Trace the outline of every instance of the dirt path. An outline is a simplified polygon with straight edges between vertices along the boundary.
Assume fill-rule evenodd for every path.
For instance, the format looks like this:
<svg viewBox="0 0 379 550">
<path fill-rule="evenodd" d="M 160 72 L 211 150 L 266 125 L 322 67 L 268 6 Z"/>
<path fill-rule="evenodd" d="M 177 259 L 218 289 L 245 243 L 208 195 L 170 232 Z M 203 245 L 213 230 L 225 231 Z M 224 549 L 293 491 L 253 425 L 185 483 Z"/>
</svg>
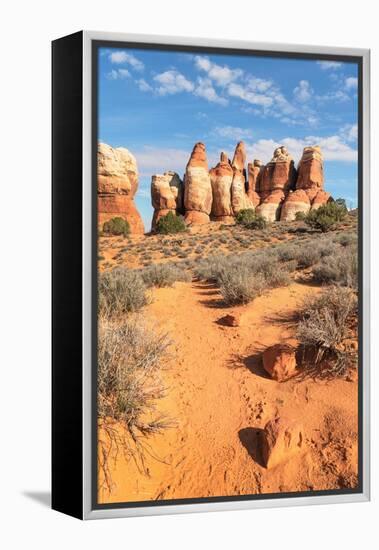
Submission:
<svg viewBox="0 0 379 550">
<path fill-rule="evenodd" d="M 249 324 L 241 327 L 225 327 L 218 320 L 230 310 L 221 308 L 218 291 L 210 285 L 194 283 L 176 283 L 174 288 L 154 289 L 154 301 L 145 311 L 173 338 L 175 356 L 163 374 L 168 389 L 167 396 L 159 402 L 159 409 L 176 420 L 178 426 L 148 440 L 159 460 L 147 457 L 148 477 L 138 471 L 133 462 L 127 462 L 120 457 L 111 472 L 116 488 L 111 495 L 103 493 L 100 497 L 102 502 L 133 501 L 279 492 L 350 486 L 356 482 L 356 440 L 357 384 L 343 380 L 330 382 L 292 381 L 280 384 L 266 377 L 261 365 L 262 349 L 293 335 L 293 315 L 306 294 L 320 290 L 304 284 L 294 283 L 286 288 L 274 289 L 244 308 L 232 308 L 249 312 Z M 308 450 L 307 454 L 270 470 L 262 467 L 256 443 L 257 434 L 269 419 L 283 412 L 289 417 L 303 418 Z"/>
</svg>

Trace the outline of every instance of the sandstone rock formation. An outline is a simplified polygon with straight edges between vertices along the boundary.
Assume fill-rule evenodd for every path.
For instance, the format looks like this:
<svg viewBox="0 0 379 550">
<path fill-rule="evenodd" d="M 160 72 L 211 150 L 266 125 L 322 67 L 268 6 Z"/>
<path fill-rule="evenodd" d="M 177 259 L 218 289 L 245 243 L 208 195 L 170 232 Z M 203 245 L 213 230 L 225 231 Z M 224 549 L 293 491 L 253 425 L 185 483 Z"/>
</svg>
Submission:
<svg viewBox="0 0 379 550">
<path fill-rule="evenodd" d="M 283 382 L 294 376 L 298 373 L 296 358 L 296 347 L 287 343 L 282 344 L 277 344 L 266 349 L 263 353 L 263 366 L 265 370 L 270 376 L 273 379 L 279 382 Z"/>
<path fill-rule="evenodd" d="M 267 468 L 271 468 L 289 460 L 305 450 L 305 442 L 302 424 L 282 416 L 269 421 L 265 426 L 261 444 L 261 452 L 263 462 Z"/>
<path fill-rule="evenodd" d="M 280 219 L 282 221 L 292 221 L 296 219 L 296 212 L 302 212 L 306 215 L 309 211 L 311 206 L 309 198 L 306 192 L 301 189 L 299 189 L 289 193 L 285 200 L 282 207 Z"/>
<path fill-rule="evenodd" d="M 234 217 L 231 202 L 231 189 L 233 177 L 233 169 L 226 153 L 221 153 L 220 160 L 216 166 L 210 170 L 210 178 L 211 182 L 213 199 L 212 202 L 211 216 L 212 220 L 226 222 L 233 221 Z"/>
<path fill-rule="evenodd" d="M 184 180 L 184 201 L 181 205 L 180 193 L 181 187 L 179 183 L 173 185 L 165 180 L 173 172 L 167 172 L 162 176 L 153 176 L 152 189 L 152 203 L 155 209 L 153 227 L 159 217 L 168 211 L 173 210 L 184 213 L 187 224 L 203 224 L 211 221 L 231 222 L 242 209 L 254 209 L 268 221 L 293 221 L 297 212 L 308 213 L 310 209 L 315 209 L 331 200 L 330 194 L 324 191 L 323 162 L 320 146 L 305 147 L 297 170 L 290 154 L 284 146 L 277 147 L 270 162 L 265 166 L 257 159 L 247 165 L 246 173 L 246 152 L 244 142 L 238 142 L 231 163 L 226 153 L 222 153 L 218 164 L 208 172 L 208 167 L 204 143 L 196 143 L 189 160 Z M 175 200 L 172 195 L 174 187 L 179 190 Z"/>
<path fill-rule="evenodd" d="M 309 197 L 310 201 L 313 201 L 319 190 L 323 189 L 324 178 L 323 173 L 323 160 L 320 147 L 318 146 L 314 146 L 312 147 L 305 147 L 298 167 L 298 176 L 296 184 L 296 189 L 304 189 Z"/>
<path fill-rule="evenodd" d="M 279 220 L 281 212 L 282 205 L 285 199 L 285 194 L 282 190 L 278 189 L 270 193 L 261 203 L 256 209 L 257 214 L 258 214 L 265 218 L 269 222 L 273 222 Z"/>
<path fill-rule="evenodd" d="M 131 233 L 138 234 L 144 234 L 144 226 L 133 199 L 138 187 L 138 173 L 136 159 L 126 148 L 115 148 L 103 143 L 99 143 L 97 160 L 98 164 L 98 221 L 101 225 L 106 221 L 117 216 L 126 219 L 130 225 Z"/>
<path fill-rule="evenodd" d="M 233 213 L 236 215 L 241 210 L 249 208 L 254 208 L 246 192 L 246 169 L 245 171 L 246 155 L 245 146 L 242 141 L 237 144 L 232 162 L 233 176 L 231 191 L 231 198 Z"/>
<path fill-rule="evenodd" d="M 247 194 L 251 202 L 254 207 L 258 206 L 261 200 L 260 194 L 260 188 L 263 169 L 263 164 L 259 159 L 254 159 L 253 163 L 248 163 L 248 183 Z"/>
<path fill-rule="evenodd" d="M 167 214 L 171 211 L 178 214 L 183 214 L 183 183 L 176 172 L 169 171 L 162 174 L 164 175 L 158 174 L 152 176 L 151 187 L 151 198 L 154 211 L 152 225 L 152 229 L 154 230 L 159 219 Z"/>
<path fill-rule="evenodd" d="M 186 168 L 184 194 L 185 219 L 187 224 L 201 224 L 208 223 L 212 205 L 212 188 L 208 168 L 205 145 L 202 143 L 197 143 L 194 147 Z"/>
<path fill-rule="evenodd" d="M 262 200 L 268 197 L 274 190 L 280 190 L 287 192 L 295 187 L 296 175 L 296 171 L 294 166 L 294 162 L 292 158 L 285 147 L 282 146 L 275 149 L 272 160 L 263 168 L 260 189 L 260 195 Z"/>
</svg>

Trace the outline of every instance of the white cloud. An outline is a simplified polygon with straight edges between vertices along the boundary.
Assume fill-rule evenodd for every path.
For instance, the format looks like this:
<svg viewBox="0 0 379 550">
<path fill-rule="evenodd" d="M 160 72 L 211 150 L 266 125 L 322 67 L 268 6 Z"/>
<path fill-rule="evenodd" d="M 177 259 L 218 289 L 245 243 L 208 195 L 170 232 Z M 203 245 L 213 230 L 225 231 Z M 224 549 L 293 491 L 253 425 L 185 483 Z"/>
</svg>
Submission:
<svg viewBox="0 0 379 550">
<path fill-rule="evenodd" d="M 144 68 L 144 64 L 138 59 L 133 55 L 123 50 L 118 50 L 110 53 L 109 58 L 110 61 L 115 64 L 124 64 L 124 63 L 128 64 L 136 70 L 141 72 Z"/>
<path fill-rule="evenodd" d="M 205 78 L 199 77 L 197 81 L 197 85 L 194 94 L 199 97 L 203 98 L 210 102 L 216 103 L 225 106 L 229 102 L 224 98 L 218 95 L 212 84 L 212 82 L 209 78 Z"/>
<path fill-rule="evenodd" d="M 170 95 L 178 93 L 185 91 L 190 92 L 194 90 L 194 84 L 190 81 L 185 78 L 185 76 L 180 73 L 176 70 L 169 70 L 155 76 L 154 79 L 159 85 L 156 91 L 160 95 Z"/>
<path fill-rule="evenodd" d="M 136 157 L 140 176 L 145 176 L 149 177 L 156 173 L 164 173 L 165 171 L 172 170 L 176 171 L 182 177 L 191 152 L 188 150 L 150 146 L 145 145 L 141 150 L 134 150 L 133 153 Z"/>
<path fill-rule="evenodd" d="M 243 139 L 250 139 L 253 137 L 253 133 L 251 130 L 238 127 L 228 126 L 221 127 L 217 127 L 212 131 L 218 136 L 235 140 L 235 141 L 239 141 Z"/>
<path fill-rule="evenodd" d="M 341 128 L 340 133 L 341 137 L 346 141 L 349 142 L 353 142 L 357 140 L 358 134 L 358 125 L 356 124 L 346 124 Z"/>
<path fill-rule="evenodd" d="M 353 90 L 357 89 L 358 83 L 358 79 L 355 77 L 349 77 L 345 79 L 345 86 L 347 90 Z"/>
<path fill-rule="evenodd" d="M 298 86 L 294 88 L 293 93 L 295 100 L 301 103 L 305 103 L 309 101 L 312 97 L 313 93 L 313 91 L 308 80 L 300 80 Z"/>
<path fill-rule="evenodd" d="M 344 102 L 349 100 L 350 98 L 348 94 L 341 90 L 336 90 L 338 91 L 327 92 L 326 94 L 314 96 L 319 102 L 326 102 L 330 101 L 339 102 Z"/>
<path fill-rule="evenodd" d="M 334 135 L 327 137 L 308 136 L 302 139 L 287 137 L 279 141 L 263 139 L 259 140 L 248 147 L 248 152 L 249 158 L 256 158 L 262 160 L 265 164 L 271 159 L 274 149 L 282 145 L 286 147 L 296 163 L 300 160 L 304 146 L 320 145 L 324 159 L 329 161 L 350 162 L 357 162 L 357 151 L 342 140 L 341 136 Z"/>
<path fill-rule="evenodd" d="M 237 79 L 242 76 L 243 72 L 241 69 L 230 69 L 227 65 L 222 66 L 214 63 L 210 61 L 208 57 L 200 56 L 195 56 L 195 65 L 198 69 L 206 72 L 209 78 L 215 82 L 218 86 L 224 86 Z"/>
<path fill-rule="evenodd" d="M 237 97 L 251 104 L 258 105 L 265 107 L 271 106 L 273 102 L 273 99 L 267 95 L 259 94 L 249 90 L 248 88 L 236 83 L 231 83 L 228 87 L 228 94 L 233 97 Z"/>
<path fill-rule="evenodd" d="M 321 68 L 323 70 L 337 69 L 341 67 L 342 65 L 342 63 L 333 61 L 317 61 L 317 63 Z"/>
<path fill-rule="evenodd" d="M 151 85 L 147 83 L 145 79 L 139 79 L 135 81 L 141 91 L 146 92 L 153 91 L 153 89 Z"/>
<path fill-rule="evenodd" d="M 113 69 L 107 74 L 107 78 L 111 80 L 114 80 L 127 78 L 131 76 L 128 70 L 126 69 Z"/>
</svg>

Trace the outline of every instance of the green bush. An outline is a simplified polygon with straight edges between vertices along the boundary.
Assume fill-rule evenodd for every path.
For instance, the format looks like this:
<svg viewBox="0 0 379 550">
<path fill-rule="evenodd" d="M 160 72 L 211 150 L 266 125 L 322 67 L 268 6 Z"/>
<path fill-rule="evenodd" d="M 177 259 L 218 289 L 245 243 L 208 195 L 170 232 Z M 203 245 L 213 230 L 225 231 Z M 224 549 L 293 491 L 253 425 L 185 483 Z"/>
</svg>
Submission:
<svg viewBox="0 0 379 550">
<path fill-rule="evenodd" d="M 237 214 L 236 219 L 236 223 L 245 227 L 249 229 L 265 229 L 267 224 L 265 218 L 255 213 L 254 209 L 243 209 Z"/>
<path fill-rule="evenodd" d="M 111 271 L 103 273 L 99 276 L 98 291 L 98 297 L 99 313 L 107 317 L 116 317 L 126 313 L 137 311 L 148 303 L 148 298 L 146 292 L 147 288 L 141 276 L 138 272 L 124 268 L 116 268 Z"/>
<path fill-rule="evenodd" d="M 346 217 L 347 211 L 346 206 L 336 201 L 332 201 L 322 206 L 315 210 L 311 210 L 305 217 L 304 220 L 306 224 L 313 228 L 321 231 L 326 232 L 333 228 L 336 223 L 342 221 Z"/>
<path fill-rule="evenodd" d="M 306 217 L 307 214 L 306 213 L 302 211 L 299 211 L 295 213 L 295 220 L 298 221 L 304 221 Z"/>
<path fill-rule="evenodd" d="M 177 215 L 170 211 L 168 214 L 160 218 L 157 223 L 156 228 L 156 232 L 160 234 L 172 234 L 184 232 L 186 231 L 186 226 L 182 217 Z"/>
<path fill-rule="evenodd" d="M 130 232 L 130 226 L 127 220 L 120 217 L 115 217 L 110 220 L 105 222 L 103 225 L 103 232 L 107 234 L 114 235 L 120 235 L 127 236 Z"/>
</svg>

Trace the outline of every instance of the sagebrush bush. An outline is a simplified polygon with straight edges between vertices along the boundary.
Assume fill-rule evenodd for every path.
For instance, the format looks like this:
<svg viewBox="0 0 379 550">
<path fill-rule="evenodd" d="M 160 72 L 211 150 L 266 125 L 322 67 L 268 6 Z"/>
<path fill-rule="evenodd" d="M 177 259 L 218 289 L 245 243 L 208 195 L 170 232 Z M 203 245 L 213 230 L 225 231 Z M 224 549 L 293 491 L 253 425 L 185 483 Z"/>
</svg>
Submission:
<svg viewBox="0 0 379 550">
<path fill-rule="evenodd" d="M 190 281 L 190 276 L 187 272 L 180 268 L 169 264 L 154 264 L 140 271 L 143 280 L 147 287 L 170 287 L 177 281 Z"/>
<path fill-rule="evenodd" d="M 355 246 L 341 248 L 341 250 L 325 257 L 321 258 L 320 262 L 313 266 L 312 271 L 313 278 L 316 282 L 330 284 L 336 284 L 356 289 L 358 284 L 358 259 L 357 250 Z"/>
<path fill-rule="evenodd" d="M 159 219 L 156 225 L 156 232 L 160 234 L 174 234 L 178 233 L 185 232 L 187 228 L 183 219 L 181 216 L 175 214 L 175 213 L 171 211 L 166 215 Z"/>
<path fill-rule="evenodd" d="M 100 274 L 98 285 L 98 298 L 99 314 L 111 317 L 115 317 L 123 314 L 140 310 L 144 306 L 148 303 L 147 288 L 140 274 L 135 271 L 120 267 L 104 273 Z"/>
<path fill-rule="evenodd" d="M 343 340 L 349 335 L 349 320 L 357 312 L 357 299 L 355 294 L 351 289 L 333 286 L 320 296 L 307 300 L 303 308 L 302 317 L 297 330 L 297 337 L 303 345 L 314 349 L 316 353 L 315 358 L 316 367 L 324 359 L 328 360 L 326 371 L 336 375 L 344 374 L 346 370 L 351 364 L 349 355 L 342 347 Z"/>
<path fill-rule="evenodd" d="M 170 342 L 167 334 L 158 333 L 143 320 L 134 318 L 121 323 L 115 323 L 100 317 L 98 336 L 97 374 L 98 420 L 100 429 L 99 436 L 100 451 L 99 456 L 99 465 L 104 475 L 104 484 L 109 491 L 113 487 L 109 469 L 109 461 L 114 453 L 121 451 L 128 458 L 133 457 L 144 468 L 144 447 L 141 437 L 160 432 L 170 426 L 170 420 L 156 412 L 156 401 L 164 396 L 165 388 L 159 373 L 162 362 L 168 358 Z"/>
<path fill-rule="evenodd" d="M 130 232 L 130 226 L 127 220 L 123 218 L 119 217 L 115 217 L 110 220 L 103 223 L 103 232 L 110 235 L 122 235 L 127 236 Z"/>
<path fill-rule="evenodd" d="M 261 294 L 264 289 L 264 277 L 261 275 L 253 275 L 249 268 L 241 268 L 237 270 L 233 269 L 223 270 L 219 277 L 219 285 L 221 294 L 224 300 L 227 305 L 244 304 L 250 302 L 260 294 Z"/>
</svg>

